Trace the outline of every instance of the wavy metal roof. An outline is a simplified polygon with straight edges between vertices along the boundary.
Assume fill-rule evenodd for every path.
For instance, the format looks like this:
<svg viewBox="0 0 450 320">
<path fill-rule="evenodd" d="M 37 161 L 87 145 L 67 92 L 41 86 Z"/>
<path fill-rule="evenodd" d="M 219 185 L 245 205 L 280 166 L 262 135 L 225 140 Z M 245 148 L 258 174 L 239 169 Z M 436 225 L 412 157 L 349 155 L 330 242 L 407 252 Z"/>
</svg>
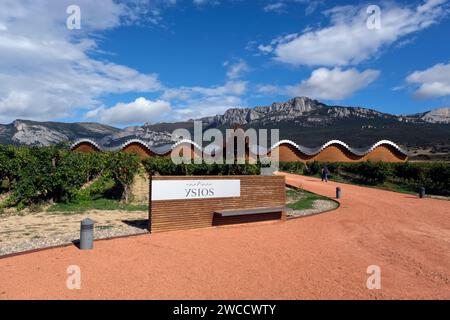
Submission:
<svg viewBox="0 0 450 320">
<path fill-rule="evenodd" d="M 103 150 L 105 148 L 101 148 L 94 140 L 88 139 L 80 139 L 78 140 L 70 146 L 71 151 L 72 150 L 78 146 L 83 143 L 85 143 L 89 144 L 93 146 L 99 150 Z"/>
<path fill-rule="evenodd" d="M 144 148 L 156 154 L 161 155 L 166 154 L 172 150 L 173 144 L 169 144 L 158 146 L 150 146 L 146 142 L 139 139 L 131 139 L 125 142 L 118 146 L 112 147 L 107 147 L 101 146 L 93 140 L 89 139 L 81 139 L 70 145 L 72 150 L 76 148 L 79 145 L 83 143 L 87 143 L 92 145 L 98 149 L 104 151 L 118 151 L 122 150 L 131 144 L 136 144 L 140 145 Z"/>
<path fill-rule="evenodd" d="M 315 155 L 319 153 L 328 147 L 332 145 L 339 145 L 343 147 L 353 154 L 358 156 L 362 156 L 366 155 L 371 152 L 376 148 L 382 145 L 388 145 L 392 147 L 402 154 L 408 156 L 407 152 L 401 148 L 393 142 L 388 140 L 381 140 L 372 145 L 365 148 L 352 148 L 347 144 L 339 140 L 331 140 L 318 147 L 314 148 L 310 148 L 299 145 L 294 142 L 290 140 L 282 140 L 272 146 L 270 150 L 272 150 L 277 147 L 283 144 L 288 144 L 292 146 L 301 152 L 307 155 L 311 156 Z"/>
<path fill-rule="evenodd" d="M 388 145 L 392 147 L 402 154 L 406 156 L 408 155 L 406 151 L 390 140 L 381 140 L 372 145 L 365 148 L 352 148 L 347 144 L 339 140 L 331 140 L 315 148 L 311 148 L 300 145 L 290 140 L 281 140 L 270 147 L 268 150 L 262 146 L 253 145 L 249 147 L 252 154 L 262 155 L 284 144 L 290 145 L 302 153 L 311 156 L 316 155 L 331 145 L 339 145 L 355 155 L 359 156 L 363 156 L 371 152 L 378 147 L 382 145 Z M 192 140 L 186 139 L 181 140 L 173 144 L 168 144 L 160 146 L 149 146 L 148 143 L 138 139 L 131 139 L 119 146 L 110 148 L 101 146 L 91 139 L 81 139 L 70 146 L 72 150 L 82 143 L 87 143 L 92 145 L 99 150 L 108 151 L 115 151 L 122 150 L 131 144 L 138 144 L 156 154 L 161 155 L 168 154 L 173 149 L 183 144 L 189 144 L 199 151 L 209 153 L 213 150 L 217 151 L 216 147 L 209 145 L 207 147 L 203 148 Z"/>
</svg>

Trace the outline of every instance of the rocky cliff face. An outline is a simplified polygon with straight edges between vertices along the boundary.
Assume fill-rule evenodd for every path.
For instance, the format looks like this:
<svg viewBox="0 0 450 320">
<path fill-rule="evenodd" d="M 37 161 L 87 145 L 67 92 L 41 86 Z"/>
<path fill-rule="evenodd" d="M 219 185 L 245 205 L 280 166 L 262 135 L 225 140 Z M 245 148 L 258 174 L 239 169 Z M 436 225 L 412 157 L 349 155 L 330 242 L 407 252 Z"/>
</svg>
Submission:
<svg viewBox="0 0 450 320">
<path fill-rule="evenodd" d="M 315 100 L 310 99 L 306 97 L 296 97 L 286 102 L 278 103 L 274 103 L 269 106 L 260 106 L 253 108 L 235 108 L 229 109 L 222 115 L 213 116 L 200 119 L 205 123 L 210 125 L 241 124 L 247 124 L 256 121 L 260 121 L 264 120 L 269 121 L 275 121 L 287 119 L 293 119 L 297 117 L 302 116 L 312 111 L 313 111 L 326 106 Z"/>
<path fill-rule="evenodd" d="M 129 140 L 134 139 L 139 139 L 146 142 L 151 146 L 156 146 L 164 144 L 168 144 L 174 142 L 171 137 L 171 132 L 165 131 L 156 131 L 152 130 L 146 125 L 142 126 L 134 126 L 125 128 L 113 134 L 106 136 L 99 141 L 103 146 L 110 147 L 116 146 L 121 144 Z"/>
<path fill-rule="evenodd" d="M 69 140 L 68 136 L 56 130 L 46 127 L 42 125 L 34 124 L 30 124 L 17 120 L 13 122 L 13 124 L 16 131 L 12 137 L 12 141 L 19 144 L 31 145 L 46 146 Z"/>
<path fill-rule="evenodd" d="M 39 122 L 24 120 L 17 120 L 12 123 L 7 125 L 0 125 L 0 143 L 34 146 L 47 146 L 67 142 L 72 142 L 84 138 L 94 139 L 104 146 L 109 147 L 116 146 L 131 139 L 140 139 L 152 145 L 158 145 L 171 143 L 171 132 L 152 131 L 148 126 L 138 126 L 121 129 L 95 123 L 69 123 L 47 122 Z"/>
<path fill-rule="evenodd" d="M 307 125 L 308 123 L 315 124 L 326 124 L 331 122 L 336 119 L 350 118 L 354 117 L 367 119 L 379 117 L 383 118 L 396 118 L 396 116 L 382 113 L 375 110 L 357 107 L 328 106 L 316 100 L 313 100 L 306 97 L 296 97 L 286 102 L 278 103 L 274 103 L 269 106 L 260 106 L 253 108 L 235 108 L 227 110 L 223 115 L 219 115 L 212 117 L 208 117 L 201 119 L 205 124 L 218 126 L 222 125 L 239 124 L 244 125 L 256 122 L 260 122 L 264 124 L 285 121 L 293 121 Z"/>
<path fill-rule="evenodd" d="M 446 107 L 448 108 L 440 108 L 432 110 L 423 114 L 424 115 L 419 118 L 422 120 L 431 123 L 444 123 L 449 124 L 450 122 L 450 108 Z"/>
<path fill-rule="evenodd" d="M 117 132 L 119 129 L 108 126 L 95 123 L 70 123 L 48 122 L 39 122 L 24 120 L 17 120 L 12 123 L 7 125 L 0 125 L 0 142 L 4 143 L 20 145 L 39 146 L 45 146 L 76 140 L 80 138 L 90 138 L 97 139 Z"/>
</svg>

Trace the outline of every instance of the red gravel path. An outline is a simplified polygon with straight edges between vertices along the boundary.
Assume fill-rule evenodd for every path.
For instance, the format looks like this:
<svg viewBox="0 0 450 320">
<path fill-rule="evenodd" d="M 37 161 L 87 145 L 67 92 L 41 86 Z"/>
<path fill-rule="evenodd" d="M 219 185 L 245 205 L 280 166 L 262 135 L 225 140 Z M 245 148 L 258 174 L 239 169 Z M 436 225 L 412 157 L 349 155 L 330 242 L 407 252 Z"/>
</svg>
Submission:
<svg viewBox="0 0 450 320">
<path fill-rule="evenodd" d="M 73 246 L 0 259 L 0 299 L 23 298 L 47 298 L 68 299 L 77 298 L 224 299 L 276 299 L 367 298 L 381 299 L 402 298 L 450 298 L 450 201 L 419 199 L 408 195 L 342 184 L 343 196 L 340 208 L 324 214 L 283 222 L 275 222 L 174 232 L 96 242 L 94 251 L 80 251 Z M 315 178 L 287 175 L 288 182 L 327 196 L 334 196 L 336 183 L 322 183 Z M 66 267 L 78 264 L 81 268 L 82 290 L 67 290 L 66 285 Z M 381 290 L 368 290 L 366 287 L 368 265 L 381 266 Z"/>
</svg>

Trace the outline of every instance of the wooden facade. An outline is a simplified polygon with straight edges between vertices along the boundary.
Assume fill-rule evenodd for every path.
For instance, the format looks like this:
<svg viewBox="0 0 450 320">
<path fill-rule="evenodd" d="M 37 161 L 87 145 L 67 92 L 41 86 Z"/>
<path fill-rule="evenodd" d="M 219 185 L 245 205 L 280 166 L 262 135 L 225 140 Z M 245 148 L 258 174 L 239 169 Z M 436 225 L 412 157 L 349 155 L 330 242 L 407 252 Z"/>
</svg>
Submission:
<svg viewBox="0 0 450 320">
<path fill-rule="evenodd" d="M 153 176 L 150 180 L 198 180 L 239 179 L 241 183 L 240 197 L 224 198 L 199 199 L 179 200 L 168 200 L 150 201 L 149 210 L 149 227 L 151 232 L 159 232 L 184 229 L 210 227 L 216 225 L 243 222 L 257 221 L 271 219 L 279 219 L 280 215 L 275 214 L 255 215 L 247 219 L 244 217 L 237 217 L 230 219 L 225 219 L 215 218 L 213 213 L 216 211 L 239 209 L 251 209 L 269 207 L 284 207 L 286 198 L 285 193 L 285 178 L 282 176 Z M 151 194 L 151 181 L 150 183 L 150 196 Z"/>
</svg>

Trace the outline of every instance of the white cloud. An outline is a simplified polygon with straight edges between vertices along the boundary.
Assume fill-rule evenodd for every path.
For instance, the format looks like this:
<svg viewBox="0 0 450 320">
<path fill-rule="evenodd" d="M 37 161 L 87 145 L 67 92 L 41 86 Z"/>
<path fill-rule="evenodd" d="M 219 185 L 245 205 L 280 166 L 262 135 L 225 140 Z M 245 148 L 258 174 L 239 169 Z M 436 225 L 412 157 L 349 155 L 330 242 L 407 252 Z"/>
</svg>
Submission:
<svg viewBox="0 0 450 320">
<path fill-rule="evenodd" d="M 103 123 L 115 125 L 141 124 L 146 122 L 153 123 L 158 121 L 168 116 L 171 111 L 171 106 L 169 102 L 161 100 L 152 101 L 141 97 L 130 103 L 119 103 L 110 108 L 106 108 L 102 107 L 88 112 L 86 115 L 87 118 L 95 119 Z"/>
<path fill-rule="evenodd" d="M 228 64 L 227 82 L 216 86 L 199 86 L 168 88 L 162 85 L 155 74 L 145 74 L 126 66 L 94 58 L 92 53 L 100 53 L 97 47 L 97 40 L 104 30 L 139 21 L 145 13 L 152 17 L 151 22 L 156 22 L 159 18 L 159 7 L 149 7 L 149 3 L 163 3 L 167 6 L 176 4 L 175 0 L 169 2 L 160 0 L 117 2 L 110 0 L 98 1 L 80 0 L 76 3 L 81 9 L 81 30 L 67 30 L 66 25 L 66 6 L 72 4 L 69 0 L 55 1 L 17 1 L 5 0 L 5 6 L 0 13 L 0 81 L 0 122 L 8 122 L 17 118 L 25 118 L 39 120 L 52 120 L 82 114 L 87 118 L 115 125 L 159 121 L 163 119 L 178 119 L 215 114 L 242 101 L 241 96 L 247 91 L 247 82 L 236 80 L 249 69 L 245 61 L 239 60 Z M 162 96 L 154 101 L 140 98 L 132 102 L 123 102 L 107 108 L 101 100 L 107 95 L 127 92 L 163 92 Z"/>
<path fill-rule="evenodd" d="M 163 99 L 170 100 L 182 100 L 186 101 L 194 98 L 209 97 L 239 96 L 244 94 L 247 89 L 247 82 L 243 81 L 227 81 L 224 85 L 208 87 L 194 86 L 190 87 L 186 87 L 174 88 L 166 89 L 162 97 Z"/>
<path fill-rule="evenodd" d="M 302 4 L 306 5 L 305 14 L 308 15 L 314 12 L 318 7 L 324 3 L 324 1 L 322 0 L 281 0 L 267 4 L 262 8 L 266 12 L 274 12 L 279 13 L 286 12 L 285 8 L 289 5 L 298 4 Z"/>
<path fill-rule="evenodd" d="M 202 117 L 215 115 L 223 112 L 232 107 L 241 106 L 245 104 L 242 96 L 247 92 L 247 82 L 243 81 L 234 81 L 230 80 L 219 86 L 205 87 L 196 86 L 190 87 L 185 87 L 166 89 L 161 98 L 172 102 L 173 112 L 170 116 L 170 120 L 181 120 L 196 119 Z"/>
<path fill-rule="evenodd" d="M 244 95 L 247 89 L 247 82 L 241 81 L 227 81 L 223 85 L 207 87 L 198 86 L 174 88 L 166 88 L 159 100 L 153 101 L 141 97 L 132 102 L 127 103 L 123 102 L 118 103 L 114 106 L 109 108 L 102 106 L 90 111 L 86 112 L 85 118 L 103 123 L 114 125 L 127 125 L 144 123 L 145 122 L 152 123 L 164 121 L 182 121 L 220 114 L 232 107 L 241 106 L 245 105 L 242 95 Z M 16 96 L 11 98 L 21 103 L 22 97 Z"/>
<path fill-rule="evenodd" d="M 282 2 L 277 2 L 275 3 L 271 3 L 264 6 L 263 10 L 266 12 L 280 12 L 284 10 L 285 4 Z"/>
<path fill-rule="evenodd" d="M 411 84 L 418 85 L 418 88 L 414 94 L 416 98 L 422 99 L 435 98 L 439 97 L 450 96 L 450 63 L 446 64 L 441 63 L 422 71 L 416 71 L 409 75 L 406 79 L 407 82 Z"/>
<path fill-rule="evenodd" d="M 273 51 L 273 47 L 270 45 L 258 45 L 258 49 L 264 54 L 268 54 L 272 52 Z"/>
<path fill-rule="evenodd" d="M 216 5 L 220 3 L 218 0 L 193 0 L 193 4 L 198 6 L 209 5 L 207 4 L 212 5 Z"/>
<path fill-rule="evenodd" d="M 0 34 L 0 122 L 8 122 L 16 118 L 32 118 L 38 120 L 47 120 L 68 117 L 81 108 L 94 108 L 101 105 L 101 96 L 112 93 L 132 92 L 146 92 L 160 90 L 162 87 L 156 75 L 142 73 L 126 66 L 92 58 L 91 53 L 97 51 L 97 42 L 89 36 L 120 25 L 122 20 L 131 19 L 131 9 L 111 0 L 97 1 L 80 0 L 76 2 L 81 9 L 81 30 L 67 30 L 66 25 L 66 8 L 72 1 L 21 1 L 3 0 L 0 15 L 0 23 L 3 27 Z"/>
<path fill-rule="evenodd" d="M 213 116 L 218 114 L 222 114 L 228 109 L 233 107 L 237 107 L 246 105 L 244 100 L 240 97 L 234 96 L 212 96 L 208 97 L 203 97 L 196 99 L 191 99 L 178 104 L 173 110 L 174 112 L 172 116 L 171 115 L 171 120 L 179 121 L 193 119 L 197 119 L 208 116 Z"/>
<path fill-rule="evenodd" d="M 339 66 L 332 69 L 322 68 L 314 70 L 309 78 L 296 85 L 281 86 L 267 85 L 259 85 L 258 92 L 267 95 L 272 95 L 276 94 L 294 96 L 307 96 L 315 99 L 340 100 L 350 97 L 356 92 L 366 87 L 378 78 L 379 71 L 370 69 L 360 72 L 354 68 L 346 70 L 342 70 Z"/>
<path fill-rule="evenodd" d="M 161 99 L 153 101 L 141 97 L 132 102 L 127 103 L 121 102 L 110 108 L 102 107 L 89 111 L 85 114 L 85 118 L 95 121 L 112 125 L 129 125 L 147 123 L 154 123 L 164 121 L 185 121 L 191 119 L 197 119 L 208 116 L 212 116 L 223 113 L 229 108 L 246 105 L 244 101 L 240 96 L 227 93 L 221 89 L 217 90 L 216 94 L 212 94 L 213 88 L 203 88 L 199 91 L 207 90 L 210 94 L 206 94 L 190 91 L 186 87 L 184 93 L 178 89 L 170 89 Z M 15 98 L 20 102 L 20 97 Z M 195 87 L 196 90 L 201 87 Z"/>
<path fill-rule="evenodd" d="M 256 87 L 256 91 L 264 95 L 275 95 L 279 94 L 280 95 L 284 95 L 286 91 L 286 88 L 280 86 L 268 84 L 264 84 L 262 85 L 257 85 Z"/>
<path fill-rule="evenodd" d="M 227 61 L 223 64 L 228 68 L 227 73 L 227 77 L 232 80 L 235 79 L 240 78 L 243 74 L 247 73 L 250 69 L 248 65 L 244 60 L 240 59 L 235 63 Z"/>
<path fill-rule="evenodd" d="M 331 24 L 326 27 L 297 34 L 292 34 L 274 39 L 271 44 L 274 50 L 274 58 L 278 61 L 294 65 L 308 65 L 341 66 L 357 64 L 375 56 L 384 48 L 394 43 L 403 37 L 424 29 L 436 23 L 448 13 L 444 0 L 429 0 L 415 8 L 409 6 L 405 7 L 400 7 L 393 5 L 387 5 L 381 9 L 381 29 L 368 29 L 366 23 L 368 16 L 366 12 L 367 7 L 339 6 L 325 12 L 330 18 Z M 266 54 L 269 50 L 267 46 L 260 47 Z"/>
</svg>

